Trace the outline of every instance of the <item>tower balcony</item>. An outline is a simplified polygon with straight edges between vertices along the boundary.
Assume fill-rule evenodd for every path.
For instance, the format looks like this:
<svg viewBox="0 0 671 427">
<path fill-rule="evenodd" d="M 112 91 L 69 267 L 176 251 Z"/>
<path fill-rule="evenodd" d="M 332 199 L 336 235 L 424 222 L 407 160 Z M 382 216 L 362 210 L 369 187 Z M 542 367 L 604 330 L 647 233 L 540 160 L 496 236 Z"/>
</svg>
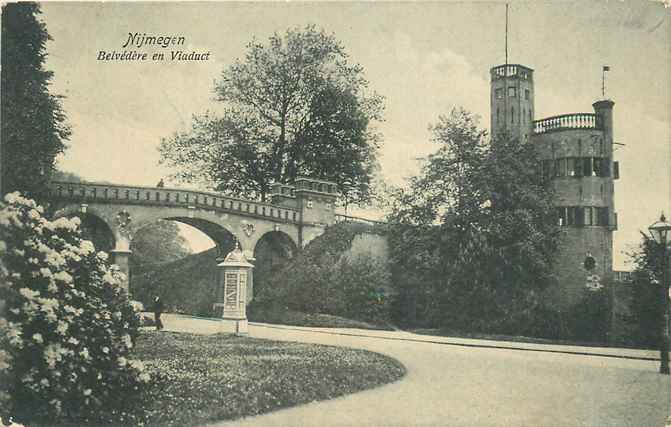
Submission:
<svg viewBox="0 0 671 427">
<path fill-rule="evenodd" d="M 600 116 L 593 113 L 570 113 L 572 114 L 567 114 L 549 117 L 539 120 L 533 121 L 533 134 L 541 134 L 556 131 L 574 129 L 590 129 L 603 130 L 603 124 Z"/>
<path fill-rule="evenodd" d="M 492 81 L 503 78 L 519 78 L 525 80 L 532 80 L 533 74 L 533 69 L 524 66 L 519 64 L 506 64 L 493 67 L 490 71 Z"/>
</svg>

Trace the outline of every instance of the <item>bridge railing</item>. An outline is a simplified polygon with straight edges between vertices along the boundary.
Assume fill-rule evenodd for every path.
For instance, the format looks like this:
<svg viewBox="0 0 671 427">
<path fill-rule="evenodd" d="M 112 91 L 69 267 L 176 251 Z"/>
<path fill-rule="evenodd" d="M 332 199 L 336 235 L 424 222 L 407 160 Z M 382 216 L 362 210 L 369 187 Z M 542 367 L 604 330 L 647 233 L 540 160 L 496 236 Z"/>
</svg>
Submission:
<svg viewBox="0 0 671 427">
<path fill-rule="evenodd" d="M 573 113 L 550 117 L 539 120 L 533 121 L 533 130 L 534 134 L 540 134 L 554 131 L 570 129 L 603 129 L 601 120 L 599 116 L 593 113 Z"/>
<path fill-rule="evenodd" d="M 77 201 L 81 203 L 90 202 L 115 203 L 200 208 L 275 219 L 286 222 L 299 222 L 299 216 L 298 211 L 290 208 L 224 196 L 216 193 L 157 187 L 128 186 L 109 184 L 61 182 L 52 181 L 49 186 L 50 195 L 52 199 Z"/>
</svg>

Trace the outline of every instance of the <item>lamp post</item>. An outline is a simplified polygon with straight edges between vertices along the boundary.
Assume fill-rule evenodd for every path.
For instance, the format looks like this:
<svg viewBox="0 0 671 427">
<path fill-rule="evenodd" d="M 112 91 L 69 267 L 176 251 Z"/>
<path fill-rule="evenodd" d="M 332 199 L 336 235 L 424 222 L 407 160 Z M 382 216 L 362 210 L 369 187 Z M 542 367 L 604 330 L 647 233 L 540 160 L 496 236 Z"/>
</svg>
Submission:
<svg viewBox="0 0 671 427">
<path fill-rule="evenodd" d="M 657 244 L 661 246 L 662 253 L 661 268 L 661 285 L 663 317 L 662 334 L 660 350 L 661 356 L 660 373 L 670 375 L 669 364 L 669 349 L 671 342 L 669 334 L 669 298 L 668 265 L 668 254 L 667 241 L 669 232 L 671 229 L 671 224 L 667 222 L 663 212 L 659 220 L 649 227 L 650 233 Z"/>
</svg>

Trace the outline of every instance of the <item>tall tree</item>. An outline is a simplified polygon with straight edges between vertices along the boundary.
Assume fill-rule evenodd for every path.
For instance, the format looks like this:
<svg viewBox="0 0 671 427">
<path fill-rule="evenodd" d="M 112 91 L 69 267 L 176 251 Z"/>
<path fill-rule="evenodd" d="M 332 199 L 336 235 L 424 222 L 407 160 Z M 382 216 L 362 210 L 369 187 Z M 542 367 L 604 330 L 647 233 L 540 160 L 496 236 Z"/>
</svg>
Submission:
<svg viewBox="0 0 671 427">
<path fill-rule="evenodd" d="M 179 180 L 204 184 L 219 191 L 233 195 L 265 199 L 273 182 L 290 183 L 298 176 L 303 175 L 335 181 L 347 200 L 367 201 L 370 195 L 372 176 L 376 168 L 376 155 L 380 138 L 370 125 L 381 118 L 383 98 L 369 90 L 361 65 L 351 64 L 342 44 L 331 35 L 310 26 L 304 29 L 289 29 L 283 36 L 275 33 L 266 45 L 255 41 L 250 43 L 244 60 L 237 60 L 223 72 L 215 88 L 217 98 L 223 105 L 223 113 L 220 117 L 208 113 L 194 119 L 191 131 L 176 134 L 162 142 L 160 149 L 162 161 L 178 171 L 172 176 Z"/>
<path fill-rule="evenodd" d="M 663 318 L 663 301 L 666 291 L 663 281 L 663 260 L 664 252 L 661 246 L 642 232 L 642 242 L 637 252 L 630 254 L 635 266 L 632 277 L 633 281 L 631 288 L 632 295 L 631 312 L 631 318 L 634 329 L 633 335 L 635 344 L 643 346 L 656 347 L 660 345 L 662 337 L 661 323 Z"/>
<path fill-rule="evenodd" d="M 442 116 L 431 129 L 438 148 L 429 158 L 420 175 L 411 180 L 409 190 L 399 191 L 391 218 L 392 222 L 401 224 L 395 230 L 406 230 L 409 224 L 432 228 L 433 232 L 416 233 L 412 247 L 418 247 L 429 276 L 420 283 L 432 283 L 432 288 L 422 290 L 429 294 L 424 300 L 433 307 L 433 316 L 440 319 L 444 326 L 464 326 L 486 329 L 492 326 L 513 328 L 526 323 L 540 303 L 539 292 L 552 282 L 551 265 L 557 246 L 557 230 L 550 188 L 541 179 L 537 169 L 538 159 L 533 146 L 502 136 L 490 142 L 485 131 L 479 128 L 477 120 L 467 111 L 456 109 L 448 116 Z M 415 259 L 406 252 L 399 251 L 398 263 Z"/>
<path fill-rule="evenodd" d="M 55 164 L 55 157 L 66 149 L 65 142 L 71 134 L 61 107 L 61 97 L 49 93 L 49 85 L 54 73 L 43 68 L 46 57 L 46 44 L 50 37 L 44 23 L 36 19 L 41 10 L 37 3 L 7 3 L 2 9 L 1 70 L 1 112 L 2 120 L 1 129 L 2 151 L 0 155 L 2 192 L 19 190 L 38 198 L 44 189 Z"/>
</svg>

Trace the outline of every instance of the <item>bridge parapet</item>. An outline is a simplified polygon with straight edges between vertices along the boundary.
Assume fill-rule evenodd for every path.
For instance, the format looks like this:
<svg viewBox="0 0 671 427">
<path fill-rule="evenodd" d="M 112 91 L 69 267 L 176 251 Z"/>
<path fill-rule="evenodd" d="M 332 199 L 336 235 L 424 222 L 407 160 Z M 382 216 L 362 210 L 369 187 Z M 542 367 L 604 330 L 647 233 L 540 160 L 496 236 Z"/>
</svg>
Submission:
<svg viewBox="0 0 671 427">
<path fill-rule="evenodd" d="M 54 200 L 68 201 L 81 203 L 134 204 L 148 206 L 173 206 L 205 209 L 269 219 L 276 221 L 291 223 L 300 223 L 300 213 L 295 209 L 225 196 L 215 193 L 170 188 L 116 185 L 112 184 L 90 183 L 79 183 L 52 181 L 49 186 L 50 198 Z"/>
</svg>

